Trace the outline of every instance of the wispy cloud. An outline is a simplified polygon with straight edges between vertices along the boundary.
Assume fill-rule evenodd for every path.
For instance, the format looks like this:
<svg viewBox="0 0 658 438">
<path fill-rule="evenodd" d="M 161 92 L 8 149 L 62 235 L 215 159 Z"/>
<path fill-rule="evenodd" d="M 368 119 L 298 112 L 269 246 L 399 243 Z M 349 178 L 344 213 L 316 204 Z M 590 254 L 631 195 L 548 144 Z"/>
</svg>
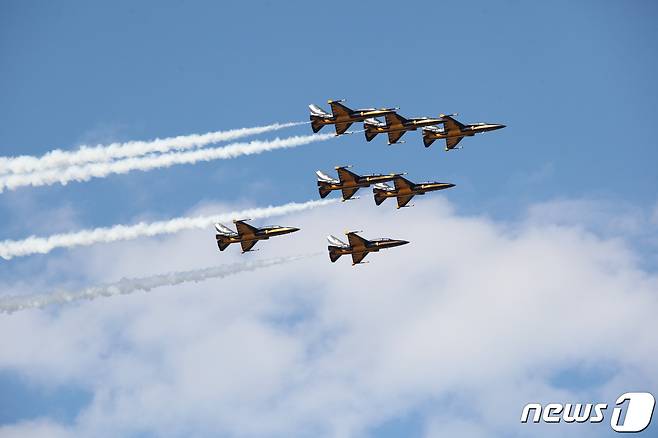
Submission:
<svg viewBox="0 0 658 438">
<path fill-rule="evenodd" d="M 332 264 L 327 256 L 215 281 L 182 284 L 169 293 L 101 303 L 64 306 L 57 312 L 21 312 L 0 317 L 0 368 L 18 374 L 21 383 L 59 389 L 76 385 L 92 394 L 86 404 L 67 409 L 74 420 L 53 424 L 73 436 L 133 435 L 202 435 L 208 431 L 225 436 L 364 436 L 386 434 L 387 425 L 399 423 L 433 436 L 553 436 L 555 428 L 519 423 L 522 406 L 529 402 L 611 402 L 624 390 L 656 391 L 658 275 L 639 266 L 637 253 L 619 238 L 591 232 L 586 222 L 581 228 L 525 218 L 515 223 L 459 214 L 439 195 L 419 201 L 412 210 L 375 209 L 370 202 L 355 202 L 342 218 L 318 209 L 303 213 L 304 232 L 297 235 L 296 247 L 313 248 L 322 243 L 322 236 L 347 224 L 365 227 L 364 237 L 396 237 L 411 241 L 412 245 L 370 256 L 372 264 L 356 267 L 340 262 Z M 108 278 L 139 277 L 206 266 L 214 250 L 209 244 L 199 251 L 198 237 L 167 236 L 144 244 L 134 242 L 70 255 L 71 272 L 90 278 L 91 284 L 105 284 Z M 597 365 L 611 366 L 615 372 L 587 388 L 555 386 L 555 374 L 572 374 L 575 366 L 585 373 Z M 602 435 L 609 425 L 562 425 L 560 436 L 584 438 Z M 17 436 L 34 436 L 34 427 L 18 422 L 12 432 Z M 54 408 L 41 408 L 41 417 L 50 418 Z"/>
</svg>

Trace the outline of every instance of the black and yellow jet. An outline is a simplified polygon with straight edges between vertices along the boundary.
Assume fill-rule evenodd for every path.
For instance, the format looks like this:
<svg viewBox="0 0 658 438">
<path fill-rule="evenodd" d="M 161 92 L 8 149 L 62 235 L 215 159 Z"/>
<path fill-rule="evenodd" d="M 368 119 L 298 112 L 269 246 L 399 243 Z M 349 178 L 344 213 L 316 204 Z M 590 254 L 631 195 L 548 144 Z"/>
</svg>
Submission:
<svg viewBox="0 0 658 438">
<path fill-rule="evenodd" d="M 387 198 L 397 197 L 398 209 L 406 206 L 415 195 L 423 195 L 428 192 L 452 188 L 456 184 L 436 182 L 430 182 L 414 183 L 401 176 L 398 176 L 393 179 L 394 187 L 391 187 L 384 183 L 375 184 L 373 190 L 375 203 L 378 205 L 382 204 Z"/>
<path fill-rule="evenodd" d="M 379 109 L 371 108 L 352 110 L 341 103 L 345 100 L 328 100 L 331 107 L 332 115 L 326 112 L 314 104 L 309 105 L 311 126 L 314 133 L 319 132 L 322 127 L 326 125 L 335 125 L 336 135 L 344 134 L 353 123 L 363 121 L 368 118 L 382 116 L 386 114 L 394 112 L 397 108 L 385 108 Z"/>
<path fill-rule="evenodd" d="M 325 198 L 331 191 L 337 190 L 341 190 L 343 201 L 350 200 L 359 188 L 368 187 L 373 184 L 383 182 L 390 181 L 401 174 L 382 174 L 358 175 L 347 169 L 352 166 L 341 166 L 336 168 L 339 179 L 337 180 L 328 176 L 320 170 L 316 171 L 318 189 L 321 198 Z"/>
<path fill-rule="evenodd" d="M 327 237 L 329 244 L 328 249 L 331 262 L 334 262 L 343 255 L 351 254 L 352 258 L 352 265 L 363 263 L 362 260 L 371 252 L 377 252 L 381 249 L 389 248 L 404 245 L 409 241 L 384 238 L 380 239 L 368 240 L 361 237 L 356 234 L 361 231 L 345 232 L 348 239 L 349 244 L 343 242 L 336 237 L 331 235 Z"/>
<path fill-rule="evenodd" d="M 436 139 L 446 139 L 446 151 L 456 148 L 457 144 L 466 136 L 473 136 L 476 134 L 501 129 L 506 127 L 506 125 L 498 124 L 477 123 L 473 124 L 463 124 L 452 117 L 457 114 L 451 115 L 441 115 L 442 118 L 443 128 L 435 127 L 437 126 L 423 128 L 423 140 L 425 147 L 429 147 Z"/>
<path fill-rule="evenodd" d="M 369 118 L 364 121 L 365 137 L 368 142 L 375 138 L 376 134 L 384 133 L 388 133 L 388 144 L 403 143 L 398 140 L 408 131 L 414 131 L 420 128 L 437 124 L 442 122 L 442 119 L 424 118 L 416 118 L 408 119 L 403 117 L 396 113 L 392 112 L 384 115 L 386 123 L 380 121 L 375 118 Z"/>
<path fill-rule="evenodd" d="M 296 232 L 300 228 L 276 226 L 269 226 L 258 228 L 245 223 L 248 219 L 242 220 L 234 220 L 236 227 L 237 233 L 222 224 L 216 223 L 215 227 L 217 231 L 216 238 L 218 247 L 220 251 L 224 251 L 231 243 L 240 243 L 242 248 L 242 253 L 249 252 L 259 240 L 266 240 L 271 237 Z"/>
</svg>

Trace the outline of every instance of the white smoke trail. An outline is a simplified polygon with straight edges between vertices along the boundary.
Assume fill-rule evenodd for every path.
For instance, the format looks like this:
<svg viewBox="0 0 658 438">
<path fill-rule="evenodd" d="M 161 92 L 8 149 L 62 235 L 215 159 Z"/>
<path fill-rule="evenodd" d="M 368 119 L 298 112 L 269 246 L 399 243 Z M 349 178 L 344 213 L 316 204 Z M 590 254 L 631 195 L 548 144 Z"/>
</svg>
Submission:
<svg viewBox="0 0 658 438">
<path fill-rule="evenodd" d="M 201 282 L 209 279 L 220 278 L 236 274 L 300 260 L 317 254 L 302 255 L 230 264 L 195 270 L 182 271 L 139 278 L 124 278 L 115 283 L 91 287 L 75 292 L 59 291 L 55 293 L 0 297 L 0 312 L 7 313 L 34 308 L 42 308 L 50 305 L 67 303 L 84 299 L 91 300 L 101 297 L 106 297 L 129 294 L 139 291 L 147 292 L 155 288 L 166 286 L 172 286 L 189 282 Z"/>
<path fill-rule="evenodd" d="M 165 153 L 171 151 L 196 148 L 223 141 L 227 141 L 305 124 L 309 122 L 293 122 L 291 123 L 276 123 L 264 126 L 211 132 L 204 134 L 196 134 L 172 137 L 147 141 L 134 141 L 104 145 L 89 146 L 83 145 L 78 150 L 68 151 L 56 149 L 47 153 L 40 157 L 30 156 L 0 157 L 0 174 L 16 174 L 36 172 L 48 169 L 75 166 L 95 162 L 103 162 L 145 155 L 151 153 Z"/>
<path fill-rule="evenodd" d="M 234 143 L 223 147 L 203 149 L 192 151 L 155 155 L 136 158 L 129 158 L 117 161 L 96 163 L 59 169 L 50 169 L 33 173 L 4 175 L 0 177 L 0 193 L 6 189 L 12 190 L 22 186 L 39 186 L 59 183 L 64 185 L 71 181 L 87 181 L 92 178 L 98 178 L 105 177 L 111 174 L 122 174 L 135 170 L 144 171 L 159 168 L 165 168 L 177 164 L 191 164 L 196 162 L 235 158 L 239 156 L 256 154 L 277 149 L 290 148 L 315 142 L 324 141 L 335 138 L 335 134 L 315 134 L 303 136 L 295 136 L 282 139 L 277 138 L 273 140 L 263 141 L 258 140 L 246 143 Z"/>
<path fill-rule="evenodd" d="M 255 208 L 208 216 L 182 217 L 169 220 L 148 223 L 142 222 L 132 225 L 118 225 L 106 228 L 98 228 L 69 233 L 57 234 L 47 237 L 41 237 L 31 236 L 22 240 L 10 240 L 0 241 L 0 257 L 6 259 L 33 254 L 45 254 L 56 248 L 68 248 L 78 246 L 87 246 L 95 244 L 127 240 L 144 237 L 175 233 L 183 230 L 207 228 L 216 222 L 223 222 L 245 217 L 256 219 L 278 216 L 324 206 L 337 201 L 335 198 L 327 200 L 318 200 L 299 203 L 293 202 L 278 206 L 270 206 L 263 208 Z"/>
</svg>

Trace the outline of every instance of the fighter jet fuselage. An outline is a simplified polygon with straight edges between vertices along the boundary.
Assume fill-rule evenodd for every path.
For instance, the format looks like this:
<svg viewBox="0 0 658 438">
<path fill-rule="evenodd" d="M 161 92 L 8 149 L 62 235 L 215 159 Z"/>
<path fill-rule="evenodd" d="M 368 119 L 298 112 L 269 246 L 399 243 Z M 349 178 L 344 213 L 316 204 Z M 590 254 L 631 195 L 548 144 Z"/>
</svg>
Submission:
<svg viewBox="0 0 658 438">
<path fill-rule="evenodd" d="M 378 134 L 383 133 L 387 133 L 389 139 L 388 143 L 393 144 L 398 143 L 403 134 L 408 131 L 414 131 L 423 127 L 435 125 L 442 122 L 442 119 L 428 118 L 415 118 L 407 119 L 395 113 L 385 114 L 386 124 L 374 118 L 370 118 L 364 121 L 365 133 L 366 140 L 370 141 Z"/>
<path fill-rule="evenodd" d="M 351 125 L 356 122 L 361 122 L 369 118 L 384 116 L 389 113 L 394 112 L 396 108 L 383 108 L 379 109 L 371 108 L 353 110 L 342 104 L 343 100 L 328 100 L 331 107 L 332 113 L 330 114 L 313 104 L 309 105 L 310 113 L 310 119 L 313 132 L 317 133 L 326 125 L 335 125 L 336 135 L 344 134 Z"/>
<path fill-rule="evenodd" d="M 356 232 L 347 232 L 346 235 L 350 244 L 345 243 L 333 236 L 328 236 L 329 245 L 328 248 L 331 261 L 334 262 L 343 255 L 351 255 L 353 260 L 353 265 L 360 264 L 369 252 L 377 252 L 382 249 L 390 248 L 400 246 L 409 243 L 408 241 L 395 239 L 385 238 L 370 240 L 365 239 L 357 235 Z"/>
<path fill-rule="evenodd" d="M 445 116 L 442 120 L 443 128 L 435 127 L 428 127 L 423 130 L 423 140 L 426 147 L 429 147 L 435 140 L 442 139 L 446 139 L 446 150 L 454 149 L 459 142 L 463 137 L 472 136 L 480 133 L 502 129 L 506 125 L 498 124 L 479 123 L 473 124 L 462 124 L 449 116 Z"/>
<path fill-rule="evenodd" d="M 466 125 L 465 129 L 453 130 L 447 130 L 439 128 L 435 131 L 431 131 L 431 136 L 435 139 L 441 139 L 457 137 L 472 136 L 476 134 L 495 130 L 500 129 L 505 127 L 505 125 L 495 124 L 487 124 L 484 123 L 480 124 Z"/>
<path fill-rule="evenodd" d="M 267 227 L 261 228 L 255 233 L 249 235 L 237 236 L 237 232 L 235 236 L 227 236 L 228 243 L 237 243 L 245 241 L 251 241 L 266 240 L 273 236 L 277 236 L 294 232 L 299 230 L 298 228 L 290 227 L 277 227 Z"/>
<path fill-rule="evenodd" d="M 220 224 L 215 225 L 217 231 L 216 238 L 218 246 L 221 251 L 225 250 L 231 243 L 240 243 L 242 247 L 242 253 L 250 251 L 257 242 L 261 240 L 267 240 L 271 237 L 287 234 L 300 230 L 294 227 L 269 226 L 258 228 L 245 223 L 245 220 L 234 221 L 238 232 L 235 232 L 228 228 Z"/>
<path fill-rule="evenodd" d="M 368 187 L 373 184 L 383 182 L 390 181 L 394 178 L 396 174 L 378 175 L 372 174 L 374 175 L 364 175 L 357 179 L 356 180 L 340 182 L 341 181 L 324 184 L 319 185 L 330 190 L 338 190 L 356 188 L 363 188 Z"/>
<path fill-rule="evenodd" d="M 391 187 L 385 184 L 376 184 L 373 189 L 374 197 L 376 204 L 379 205 L 385 200 L 389 198 L 397 198 L 398 208 L 405 207 L 412 198 L 417 195 L 423 195 L 428 192 L 442 190 L 454 187 L 456 185 L 450 183 L 432 182 L 414 183 L 400 176 L 394 179 L 395 187 Z"/>
<path fill-rule="evenodd" d="M 339 179 L 335 179 L 328 176 L 320 171 L 315 172 L 318 176 L 317 183 L 319 192 L 321 197 L 324 198 L 332 191 L 337 190 L 341 190 L 344 201 L 350 199 L 359 188 L 369 187 L 370 185 L 390 181 L 401 174 L 382 174 L 358 175 L 348 170 L 348 166 L 336 167 L 338 173 Z"/>
<path fill-rule="evenodd" d="M 393 125 L 389 125 L 383 124 L 372 127 L 379 133 L 383 133 L 405 131 L 413 131 L 423 127 L 435 125 L 440 122 L 440 119 L 419 118 L 417 119 L 410 119 L 404 123 L 397 123 Z"/>
</svg>

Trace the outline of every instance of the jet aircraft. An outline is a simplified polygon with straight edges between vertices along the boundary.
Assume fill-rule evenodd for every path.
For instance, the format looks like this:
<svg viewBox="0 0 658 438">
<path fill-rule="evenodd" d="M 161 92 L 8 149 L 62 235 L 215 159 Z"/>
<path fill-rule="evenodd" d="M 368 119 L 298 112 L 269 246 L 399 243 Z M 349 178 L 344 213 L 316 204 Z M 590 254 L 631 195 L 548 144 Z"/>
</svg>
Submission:
<svg viewBox="0 0 658 438">
<path fill-rule="evenodd" d="M 348 239 L 349 244 L 342 241 L 336 237 L 331 235 L 327 237 L 329 244 L 328 249 L 331 262 L 334 262 L 343 255 L 351 254 L 352 258 L 352 265 L 361 264 L 363 259 L 371 252 L 377 252 L 381 249 L 399 246 L 409 243 L 409 241 L 384 238 L 380 239 L 368 240 L 357 235 L 360 231 L 345 232 Z"/>
<path fill-rule="evenodd" d="M 442 122 L 442 119 L 428 118 L 416 118 L 408 119 L 403 117 L 396 113 L 392 112 L 385 114 L 385 123 L 375 118 L 369 118 L 364 121 L 365 135 L 367 142 L 371 141 L 378 133 L 388 133 L 388 145 L 398 143 L 401 137 L 408 131 L 414 131 L 420 128 L 427 126 L 435 125 Z"/>
<path fill-rule="evenodd" d="M 423 195 L 428 192 L 446 189 L 456 186 L 450 183 L 430 182 L 414 183 L 401 176 L 398 176 L 393 179 L 394 187 L 391 187 L 384 183 L 378 183 L 374 185 L 373 192 L 376 205 L 380 205 L 388 198 L 394 197 L 397 198 L 398 209 L 406 206 L 415 195 Z"/>
<path fill-rule="evenodd" d="M 328 100 L 331 107 L 332 115 L 326 112 L 314 104 L 309 105 L 311 125 L 314 133 L 318 133 L 323 126 L 333 124 L 335 127 L 336 135 L 344 134 L 351 125 L 355 122 L 361 122 L 368 118 L 382 116 L 386 114 L 394 112 L 397 108 L 385 108 L 379 109 L 371 108 L 352 110 L 341 103 L 345 100 Z"/>
<path fill-rule="evenodd" d="M 376 183 L 390 181 L 401 174 L 388 174 L 384 175 L 380 174 L 362 175 L 358 175 L 347 169 L 352 166 L 340 166 L 335 168 L 337 171 L 339 179 L 337 180 L 328 176 L 320 170 L 316 171 L 318 189 L 321 198 L 325 198 L 331 191 L 337 190 L 341 190 L 343 201 L 350 200 L 359 188 L 366 187 Z"/>
<path fill-rule="evenodd" d="M 242 253 L 249 252 L 259 240 L 266 240 L 273 236 L 277 236 L 298 231 L 300 228 L 276 226 L 268 226 L 260 228 L 255 227 L 246 223 L 250 219 L 234 220 L 236 227 L 237 233 L 227 227 L 218 223 L 214 225 L 217 231 L 216 237 L 217 243 L 220 251 L 224 251 L 230 244 L 240 242 L 242 249 Z"/>
<path fill-rule="evenodd" d="M 485 123 L 463 124 L 453 118 L 456 114 L 450 115 L 441 115 L 442 119 L 443 129 L 435 126 L 427 127 L 423 129 L 423 140 L 425 147 L 429 147 L 436 139 L 446 139 L 446 151 L 454 149 L 461 140 L 466 136 L 473 136 L 478 133 L 486 132 L 504 128 L 507 126 L 500 124 L 489 124 Z"/>
</svg>

